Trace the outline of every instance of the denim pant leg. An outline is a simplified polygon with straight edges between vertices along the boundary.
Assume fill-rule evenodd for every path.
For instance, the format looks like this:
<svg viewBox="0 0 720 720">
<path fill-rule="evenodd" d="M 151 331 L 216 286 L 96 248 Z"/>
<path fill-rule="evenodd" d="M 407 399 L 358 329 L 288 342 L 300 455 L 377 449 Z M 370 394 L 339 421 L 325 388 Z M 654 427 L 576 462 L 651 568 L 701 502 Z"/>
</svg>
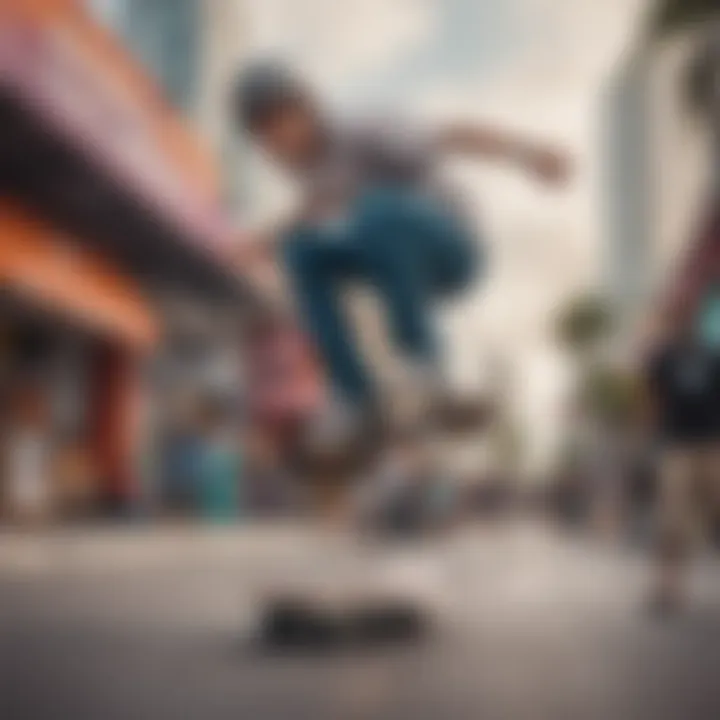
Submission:
<svg viewBox="0 0 720 720">
<path fill-rule="evenodd" d="M 357 202 L 352 223 L 352 235 L 362 257 L 366 273 L 383 297 L 389 320 L 390 330 L 397 345 L 407 356 L 423 361 L 435 361 L 437 350 L 432 314 L 433 307 L 438 298 L 464 288 L 474 276 L 476 267 L 473 250 L 473 240 L 450 215 L 431 200 L 416 193 L 388 188 L 380 188 L 364 194 Z"/>
<path fill-rule="evenodd" d="M 361 261 L 352 243 L 345 237 L 328 237 L 328 231 L 318 228 L 304 227 L 295 230 L 286 238 L 283 247 L 284 260 L 305 326 L 315 342 L 316 348 L 329 375 L 331 384 L 350 402 L 364 405 L 370 402 L 372 394 L 372 386 L 352 329 L 342 311 L 340 289 L 347 280 L 361 274 Z"/>
</svg>

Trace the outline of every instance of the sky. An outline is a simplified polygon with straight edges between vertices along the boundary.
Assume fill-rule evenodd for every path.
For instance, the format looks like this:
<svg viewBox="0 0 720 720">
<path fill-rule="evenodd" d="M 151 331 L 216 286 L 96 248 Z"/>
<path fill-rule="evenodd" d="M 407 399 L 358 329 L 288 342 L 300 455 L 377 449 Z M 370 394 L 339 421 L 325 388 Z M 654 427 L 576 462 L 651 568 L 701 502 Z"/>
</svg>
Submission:
<svg viewBox="0 0 720 720">
<path fill-rule="evenodd" d="M 252 55 L 278 55 L 300 66 L 334 104 L 346 110 L 380 108 L 415 115 L 426 124 L 460 118 L 495 123 L 567 149 L 572 154 L 576 170 L 572 185 L 564 191 L 543 189 L 511 168 L 463 162 L 444 169 L 458 186 L 489 250 L 490 268 L 485 278 L 456 306 L 443 313 L 442 325 L 449 349 L 449 364 L 458 383 L 471 384 L 487 357 L 509 360 L 515 380 L 514 406 L 522 423 L 530 431 L 533 450 L 549 458 L 560 434 L 570 375 L 567 365 L 554 344 L 551 330 L 554 313 L 565 300 L 597 284 L 602 265 L 603 201 L 600 182 L 603 152 L 601 143 L 604 91 L 624 53 L 636 40 L 638 22 L 647 6 L 646 0 L 341 0 L 247 0 L 249 49 Z M 267 213 L 278 212 L 271 201 Z"/>
</svg>

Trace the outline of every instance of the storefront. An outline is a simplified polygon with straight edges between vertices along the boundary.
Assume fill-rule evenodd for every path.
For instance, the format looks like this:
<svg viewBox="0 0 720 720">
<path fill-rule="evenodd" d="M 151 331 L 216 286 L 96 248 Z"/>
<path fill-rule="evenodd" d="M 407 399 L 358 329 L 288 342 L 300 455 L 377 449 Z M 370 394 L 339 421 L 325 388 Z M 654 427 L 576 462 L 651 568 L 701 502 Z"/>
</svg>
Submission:
<svg viewBox="0 0 720 720">
<path fill-rule="evenodd" d="M 18 438 L 32 436 L 36 444 L 45 448 L 46 467 L 36 468 L 33 482 L 37 501 L 46 505 L 63 494 L 55 470 L 71 444 L 85 455 L 98 486 L 93 489 L 97 500 L 109 500 L 130 492 L 133 483 L 135 452 L 141 407 L 131 399 L 142 394 L 140 367 L 155 345 L 159 332 L 157 320 L 134 282 L 102 259 L 76 247 L 71 239 L 7 203 L 0 203 L 0 380 L 4 468 L 5 506 L 22 495 L 19 485 L 22 468 L 14 458 L 23 451 Z M 29 404 L 33 405 L 31 418 L 27 417 Z"/>
<path fill-rule="evenodd" d="M 50 436 L 83 436 L 103 497 L 125 502 L 137 495 L 145 365 L 157 351 L 166 329 L 163 313 L 153 300 L 169 287 L 190 288 L 196 297 L 223 303 L 242 303 L 244 290 L 228 259 L 234 233 L 222 214 L 215 166 L 191 132 L 186 129 L 157 88 L 112 35 L 96 23 L 81 0 L 5 0 L 0 7 L 0 361 L 7 398 L 4 428 L 6 439 L 17 433 L 20 420 L 46 423 Z M 17 445 L 45 447 L 34 435 L 33 442 Z"/>
</svg>

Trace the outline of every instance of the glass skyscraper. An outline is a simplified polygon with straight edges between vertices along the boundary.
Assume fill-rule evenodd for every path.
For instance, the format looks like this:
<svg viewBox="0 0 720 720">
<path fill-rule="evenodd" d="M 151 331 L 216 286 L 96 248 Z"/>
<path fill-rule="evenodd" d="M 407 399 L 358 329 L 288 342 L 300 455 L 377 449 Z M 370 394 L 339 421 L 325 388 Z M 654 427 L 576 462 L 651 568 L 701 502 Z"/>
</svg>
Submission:
<svg viewBox="0 0 720 720">
<path fill-rule="evenodd" d="M 90 4 L 98 17 L 120 35 L 126 45 L 162 86 L 170 99 L 177 107 L 187 112 L 193 109 L 197 100 L 201 48 L 202 24 L 200 0 L 90 0 Z"/>
</svg>

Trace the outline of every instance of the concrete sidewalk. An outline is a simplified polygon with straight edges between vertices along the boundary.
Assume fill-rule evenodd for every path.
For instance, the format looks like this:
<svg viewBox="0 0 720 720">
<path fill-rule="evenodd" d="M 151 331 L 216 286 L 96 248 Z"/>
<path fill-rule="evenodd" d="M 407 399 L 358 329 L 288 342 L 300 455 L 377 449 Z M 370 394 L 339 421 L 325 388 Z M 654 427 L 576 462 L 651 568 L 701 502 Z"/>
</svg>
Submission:
<svg viewBox="0 0 720 720">
<path fill-rule="evenodd" d="M 311 568 L 324 573 L 326 554 L 312 528 L 258 526 L 233 530 L 167 529 L 19 538 L 0 543 L 4 569 L 0 573 L 0 717 L 15 720 L 53 719 L 108 720 L 183 718 L 258 720 L 376 718 L 384 720 L 608 720 L 712 720 L 720 716 L 720 641 L 720 573 L 710 563 L 698 566 L 695 603 L 685 616 L 664 624 L 645 615 L 642 604 L 647 574 L 644 558 L 571 540 L 539 524 L 514 524 L 492 529 L 472 528 L 444 543 L 402 551 L 395 559 L 421 572 L 438 590 L 438 623 L 435 635 L 422 646 L 349 656 L 268 657 L 257 653 L 248 642 L 257 607 L 267 583 Z M 11 558 L 16 552 L 42 555 L 43 561 L 30 568 Z M 336 558 L 347 551 L 334 547 Z"/>
</svg>

